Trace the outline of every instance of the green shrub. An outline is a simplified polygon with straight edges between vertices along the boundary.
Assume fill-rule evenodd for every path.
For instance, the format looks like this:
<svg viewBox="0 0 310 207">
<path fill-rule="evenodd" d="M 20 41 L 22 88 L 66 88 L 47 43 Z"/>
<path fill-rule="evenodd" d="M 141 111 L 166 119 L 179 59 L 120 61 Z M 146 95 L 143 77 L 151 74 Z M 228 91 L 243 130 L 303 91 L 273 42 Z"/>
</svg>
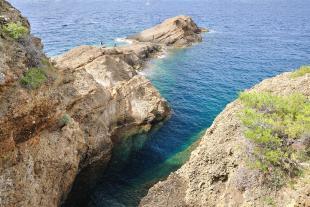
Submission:
<svg viewBox="0 0 310 207">
<path fill-rule="evenodd" d="M 19 22 L 17 23 L 10 22 L 3 26 L 3 31 L 8 34 L 8 35 L 16 40 L 22 37 L 28 33 L 28 29 Z"/>
<path fill-rule="evenodd" d="M 310 73 L 310 65 L 304 65 L 306 66 L 302 66 L 291 74 L 292 79 L 293 78 L 296 78 L 304 75 Z"/>
<path fill-rule="evenodd" d="M 20 81 L 23 86 L 33 89 L 35 89 L 42 85 L 46 80 L 46 77 L 44 72 L 39 68 L 32 68 L 28 70 L 21 79 Z"/>
<path fill-rule="evenodd" d="M 245 137 L 251 141 L 254 145 L 253 154 L 256 160 L 253 165 L 254 167 L 266 172 L 276 172 L 276 170 L 280 170 L 286 175 L 294 175 L 298 171 L 297 162 L 297 156 L 292 156 L 295 152 L 290 146 L 293 141 L 304 136 L 309 136 L 310 132 L 310 103 L 307 98 L 300 94 L 295 94 L 287 96 L 277 96 L 270 93 L 247 93 L 245 92 L 240 94 L 240 99 L 245 107 L 241 113 L 240 116 L 242 123 L 246 126 Z M 277 179 L 283 174 L 278 173 Z"/>
<path fill-rule="evenodd" d="M 265 201 L 265 203 L 269 206 L 276 206 L 276 204 L 272 197 L 268 197 L 270 196 L 266 197 L 264 201 Z"/>
<path fill-rule="evenodd" d="M 62 127 L 68 125 L 70 123 L 71 119 L 70 115 L 66 114 L 65 113 L 59 121 L 59 125 Z"/>
</svg>

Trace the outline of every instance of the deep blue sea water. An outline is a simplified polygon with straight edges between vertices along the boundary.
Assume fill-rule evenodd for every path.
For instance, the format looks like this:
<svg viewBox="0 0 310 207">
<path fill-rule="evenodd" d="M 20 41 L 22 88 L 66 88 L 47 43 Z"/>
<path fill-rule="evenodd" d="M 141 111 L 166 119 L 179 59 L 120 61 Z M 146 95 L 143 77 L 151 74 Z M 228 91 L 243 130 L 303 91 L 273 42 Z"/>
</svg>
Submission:
<svg viewBox="0 0 310 207">
<path fill-rule="evenodd" d="M 204 35 L 204 42 L 189 48 L 172 51 L 166 58 L 153 60 L 144 72 L 170 104 L 173 109 L 173 116 L 162 127 L 154 130 L 149 135 L 141 135 L 128 140 L 116 149 L 111 163 L 105 172 L 97 166 L 82 173 L 74 187 L 73 191 L 66 206 L 135 206 L 153 183 L 165 177 L 172 171 L 178 168 L 187 158 L 192 145 L 206 128 L 210 126 L 216 115 L 224 108 L 226 104 L 235 99 L 239 91 L 250 87 L 264 79 L 295 68 L 301 65 L 310 63 L 310 0 L 176 0 L 109 0 L 10 0 L 31 21 L 33 34 L 42 38 L 45 45 L 45 51 L 50 55 L 56 55 L 76 46 L 86 44 L 98 44 L 101 40 L 107 44 L 114 44 L 114 39 L 118 37 L 124 37 L 154 25 L 169 17 L 181 14 L 190 15 L 200 26 L 209 28 L 211 32 Z"/>
</svg>

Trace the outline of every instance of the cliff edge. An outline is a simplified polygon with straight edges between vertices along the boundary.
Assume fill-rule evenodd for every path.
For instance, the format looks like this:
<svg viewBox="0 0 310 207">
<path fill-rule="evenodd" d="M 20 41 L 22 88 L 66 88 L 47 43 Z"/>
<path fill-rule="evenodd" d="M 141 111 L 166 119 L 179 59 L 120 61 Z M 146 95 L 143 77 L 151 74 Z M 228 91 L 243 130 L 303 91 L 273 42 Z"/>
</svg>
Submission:
<svg viewBox="0 0 310 207">
<path fill-rule="evenodd" d="M 245 123 L 253 124 L 253 120 L 263 120 L 262 115 L 257 119 L 251 116 L 242 123 L 240 116 L 245 107 L 243 102 L 239 99 L 227 105 L 223 112 L 218 116 L 202 138 L 198 148 L 192 152 L 190 159 L 180 169 L 173 173 L 164 181 L 158 183 L 150 189 L 146 197 L 142 199 L 140 206 L 150 207 L 155 206 L 159 207 L 164 206 L 249 206 L 310 206 L 310 187 L 309 141 L 310 137 L 309 126 L 309 116 L 310 80 L 309 67 L 302 67 L 303 72 L 285 73 L 265 80 L 245 93 L 256 95 L 253 104 L 269 102 L 270 106 L 280 105 L 282 110 L 294 110 L 302 105 L 304 106 L 300 114 L 292 123 L 296 124 L 298 119 L 302 119 L 301 125 L 296 125 L 292 128 L 294 132 L 301 131 L 299 135 L 293 139 L 289 139 L 290 133 L 281 135 L 279 131 L 271 136 L 264 136 L 258 137 L 259 131 L 251 134 L 251 128 L 246 128 Z M 267 122 L 271 125 L 261 125 L 258 127 L 269 127 L 274 123 L 271 115 L 276 107 L 269 109 L 265 103 L 258 113 L 265 112 L 268 116 Z M 304 99 L 299 104 L 286 106 L 287 104 L 297 100 L 295 93 Z M 293 169 L 298 166 L 299 172 L 293 175 Z M 263 99 L 258 99 L 256 94 L 263 94 Z M 276 100 L 287 100 L 284 105 Z M 295 154 L 300 154 L 304 152 L 302 159 Z M 277 137 L 284 137 L 278 143 Z M 247 98 L 252 97 L 246 95 L 246 100 L 252 100 Z M 269 97 L 277 97 L 273 101 Z M 280 124 L 279 129 L 285 131 Z M 247 113 L 254 111 L 250 109 Z M 285 122 L 290 118 L 286 117 Z M 279 121 L 279 117 L 274 117 Z M 274 145 L 279 146 L 274 149 Z M 291 97 L 286 99 L 282 97 Z M 291 129 L 290 125 L 287 129 Z"/>
</svg>

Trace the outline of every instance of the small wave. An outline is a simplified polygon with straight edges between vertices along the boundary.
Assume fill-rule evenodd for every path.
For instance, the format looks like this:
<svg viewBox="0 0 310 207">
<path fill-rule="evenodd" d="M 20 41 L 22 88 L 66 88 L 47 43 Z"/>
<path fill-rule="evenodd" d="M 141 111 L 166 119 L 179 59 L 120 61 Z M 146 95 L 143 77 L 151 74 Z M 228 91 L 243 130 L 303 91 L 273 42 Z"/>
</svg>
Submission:
<svg viewBox="0 0 310 207">
<path fill-rule="evenodd" d="M 92 22 L 88 22 L 88 24 L 99 24 L 101 22 L 95 21 L 90 21 Z"/>
<path fill-rule="evenodd" d="M 144 71 L 138 71 L 138 74 L 144 76 L 146 76 L 148 74 Z"/>
<path fill-rule="evenodd" d="M 123 43 L 132 44 L 133 42 L 134 41 L 124 38 L 117 38 L 116 37 L 115 42 Z"/>
<path fill-rule="evenodd" d="M 167 56 L 166 52 L 165 54 L 162 54 L 158 56 L 158 59 L 163 59 L 167 57 Z"/>
<path fill-rule="evenodd" d="M 168 52 L 166 48 L 164 48 L 162 52 L 159 54 L 157 56 L 158 59 L 162 59 L 167 58 L 168 54 Z"/>
<path fill-rule="evenodd" d="M 155 65 L 151 63 L 148 63 L 147 65 L 143 70 L 139 71 L 138 72 L 139 75 L 145 76 L 147 77 L 151 75 L 154 71 L 154 69 Z"/>
</svg>

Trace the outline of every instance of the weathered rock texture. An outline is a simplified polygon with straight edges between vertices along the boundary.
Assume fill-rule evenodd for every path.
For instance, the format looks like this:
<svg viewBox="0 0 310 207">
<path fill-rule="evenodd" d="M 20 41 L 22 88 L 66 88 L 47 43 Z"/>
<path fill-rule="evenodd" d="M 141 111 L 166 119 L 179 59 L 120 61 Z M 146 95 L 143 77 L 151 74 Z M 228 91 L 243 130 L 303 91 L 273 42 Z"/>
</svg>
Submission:
<svg viewBox="0 0 310 207">
<path fill-rule="evenodd" d="M 14 83 L 22 74 L 29 67 L 34 67 L 40 64 L 40 60 L 43 55 L 42 52 L 42 46 L 40 40 L 28 34 L 23 38 L 18 41 L 16 41 L 3 32 L 2 28 L 6 23 L 11 22 L 20 22 L 24 27 L 30 28 L 28 20 L 22 17 L 19 11 L 12 9 L 11 5 L 5 1 L 1 0 L 0 3 L 0 49 L 1 53 L 0 58 L 0 85 L 2 89 L 6 85 L 10 85 Z"/>
<path fill-rule="evenodd" d="M 142 31 L 142 32 L 128 38 L 142 42 L 150 42 L 162 44 L 167 46 L 171 46 L 182 47 L 191 45 L 193 43 L 202 41 L 201 32 L 202 34 L 203 29 L 198 27 L 190 17 L 186 16 L 178 16 L 166 20 L 160 24 L 155 26 L 149 29 Z"/>
<path fill-rule="evenodd" d="M 20 13 L 4 0 L 0 0 L 0 33 L 0 178 L 0 206 L 32 206 L 59 206 L 69 191 L 77 173 L 86 165 L 99 160 L 103 163 L 107 163 L 110 159 L 112 147 L 121 139 L 127 136 L 147 131 L 156 123 L 164 120 L 169 114 L 170 110 L 167 103 L 147 79 L 137 73 L 148 59 L 159 54 L 162 46 L 152 43 L 144 43 L 138 42 L 129 46 L 109 48 L 103 48 L 91 46 L 81 46 L 53 59 L 53 66 L 42 52 L 42 46 L 39 39 L 32 37 L 30 33 L 17 40 L 12 38 L 1 29 L 7 22 L 20 22 L 30 30 L 29 23 Z M 32 66 L 44 71 L 47 79 L 38 89 L 27 89 L 20 84 L 21 78 Z"/>
<path fill-rule="evenodd" d="M 127 46 L 116 48 L 102 48 L 90 46 L 83 46 L 73 49 L 65 54 L 52 59 L 55 65 L 64 75 L 63 85 L 59 88 L 63 93 L 63 98 L 66 109 L 73 119 L 78 121 L 83 130 L 88 149 L 83 160 L 82 165 L 91 163 L 92 161 L 102 157 L 109 158 L 113 144 L 118 142 L 120 138 L 133 134 L 149 130 L 153 124 L 163 121 L 169 114 L 169 108 L 166 101 L 162 99 L 157 91 L 145 77 L 138 75 L 136 70 L 141 67 L 146 58 L 158 52 L 160 48 L 146 43 L 132 46 Z"/>
<path fill-rule="evenodd" d="M 223 112 L 216 118 L 212 126 L 207 130 L 200 143 L 197 149 L 193 151 L 189 161 L 178 170 L 170 175 L 165 181 L 158 183 L 150 189 L 147 196 L 141 201 L 140 206 L 148 207 L 177 206 L 190 206 L 195 207 L 218 206 L 266 206 L 270 205 L 279 206 L 310 206 L 310 186 L 309 163 L 303 163 L 306 169 L 305 175 L 297 178 L 294 186 L 286 186 L 278 190 L 272 189 L 262 182 L 262 174 L 257 171 L 248 169 L 246 148 L 250 144 L 243 135 L 243 127 L 239 120 L 238 115 L 242 108 L 241 102 L 237 100 L 227 106 Z M 269 91 L 275 94 L 284 95 L 291 94 L 295 92 L 301 93 L 310 98 L 310 74 L 294 79 L 290 78 L 290 73 L 285 73 L 274 78 L 265 80 L 250 90 L 259 92 L 264 91 Z"/>
</svg>

